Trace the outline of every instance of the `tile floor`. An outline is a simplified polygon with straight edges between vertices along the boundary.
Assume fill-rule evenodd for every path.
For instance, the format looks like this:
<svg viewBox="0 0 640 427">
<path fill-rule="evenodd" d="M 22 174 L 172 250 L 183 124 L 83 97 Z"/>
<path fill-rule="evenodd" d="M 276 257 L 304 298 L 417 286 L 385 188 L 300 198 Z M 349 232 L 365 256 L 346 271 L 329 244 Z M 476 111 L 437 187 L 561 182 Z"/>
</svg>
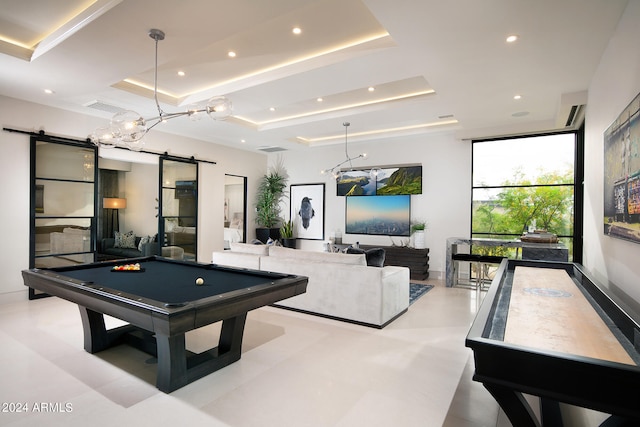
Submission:
<svg viewBox="0 0 640 427">
<path fill-rule="evenodd" d="M 26 404 L 28 412 L 0 412 L 0 425 L 17 426 L 138 426 L 142 425 L 201 426 L 368 426 L 510 426 L 495 402 L 482 386 L 472 381 L 473 363 L 471 351 L 464 346 L 464 339 L 478 307 L 475 291 L 457 288 L 446 288 L 441 280 L 429 280 L 435 287 L 410 307 L 407 313 L 382 330 L 364 327 L 270 307 L 249 312 L 245 333 L 242 358 L 238 362 L 169 394 L 164 394 L 155 388 L 155 366 L 148 355 L 122 345 L 92 356 L 83 350 L 82 331 L 78 309 L 74 304 L 55 298 L 0 304 L 0 404 L 17 403 Z M 213 325 L 191 333 L 187 338 L 188 348 L 198 352 L 209 347 L 209 337 L 217 332 Z M 119 322 L 111 318 L 112 326 Z"/>
</svg>

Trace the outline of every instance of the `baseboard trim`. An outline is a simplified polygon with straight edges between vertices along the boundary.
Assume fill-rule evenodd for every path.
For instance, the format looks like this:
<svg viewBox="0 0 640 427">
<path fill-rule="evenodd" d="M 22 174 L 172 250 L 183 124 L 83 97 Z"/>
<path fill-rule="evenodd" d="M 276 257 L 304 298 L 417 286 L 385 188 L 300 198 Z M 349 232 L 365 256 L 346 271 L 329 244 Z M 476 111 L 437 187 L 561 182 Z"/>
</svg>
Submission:
<svg viewBox="0 0 640 427">
<path fill-rule="evenodd" d="M 275 304 L 273 304 L 270 306 L 282 309 L 315 316 L 347 323 L 352 324 L 379 329 L 382 329 L 388 325 L 408 311 L 408 308 L 399 313 L 388 321 L 381 325 L 374 324 L 333 316 L 309 311 Z"/>
</svg>

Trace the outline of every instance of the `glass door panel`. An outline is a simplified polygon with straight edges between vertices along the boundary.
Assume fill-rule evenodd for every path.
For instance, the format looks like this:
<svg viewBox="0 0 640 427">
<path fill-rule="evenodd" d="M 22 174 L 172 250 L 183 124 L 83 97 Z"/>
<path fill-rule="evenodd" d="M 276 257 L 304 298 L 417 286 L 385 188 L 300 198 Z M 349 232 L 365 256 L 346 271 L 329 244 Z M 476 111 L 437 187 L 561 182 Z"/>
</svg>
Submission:
<svg viewBox="0 0 640 427">
<path fill-rule="evenodd" d="M 82 142 L 60 141 L 54 138 L 35 137 L 31 138 L 32 171 L 31 214 L 30 268 L 46 268 L 91 263 L 95 258 L 95 237 L 96 173 L 97 151 L 95 147 Z M 43 295 L 30 289 L 29 298 Z"/>
<path fill-rule="evenodd" d="M 195 261 L 197 257 L 197 246 L 198 164 L 194 162 L 170 159 L 161 157 L 161 180 L 159 226 L 160 232 L 164 237 L 161 255 Z"/>
<path fill-rule="evenodd" d="M 239 242 L 246 242 L 246 212 L 247 200 L 246 196 L 247 182 L 247 178 L 239 176 L 225 175 L 224 223 L 224 248 L 229 249 L 230 243 Z"/>
</svg>

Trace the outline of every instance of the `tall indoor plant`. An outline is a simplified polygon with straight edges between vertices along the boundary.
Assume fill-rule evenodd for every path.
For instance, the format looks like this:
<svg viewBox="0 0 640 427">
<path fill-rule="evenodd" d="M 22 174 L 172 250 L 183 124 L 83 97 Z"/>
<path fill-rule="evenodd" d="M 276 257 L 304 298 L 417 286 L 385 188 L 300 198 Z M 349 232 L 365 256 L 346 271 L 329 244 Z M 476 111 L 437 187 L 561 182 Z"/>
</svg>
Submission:
<svg viewBox="0 0 640 427">
<path fill-rule="evenodd" d="M 265 244 L 269 238 L 276 240 L 280 237 L 281 207 L 281 203 L 286 196 L 285 190 L 287 186 L 288 175 L 280 158 L 275 165 L 271 167 L 268 171 L 262 178 L 258 187 L 255 206 L 257 211 L 256 218 L 256 237 Z"/>
</svg>

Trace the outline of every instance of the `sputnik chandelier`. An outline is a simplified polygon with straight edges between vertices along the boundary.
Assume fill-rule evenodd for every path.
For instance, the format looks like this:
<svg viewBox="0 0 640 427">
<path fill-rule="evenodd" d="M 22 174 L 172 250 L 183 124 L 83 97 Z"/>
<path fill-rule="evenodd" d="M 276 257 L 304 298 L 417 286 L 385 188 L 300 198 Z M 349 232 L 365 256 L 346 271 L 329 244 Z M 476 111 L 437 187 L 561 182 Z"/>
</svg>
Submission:
<svg viewBox="0 0 640 427">
<path fill-rule="evenodd" d="M 108 148 L 119 146 L 136 151 L 141 150 L 143 145 L 142 138 L 152 129 L 160 123 L 179 117 L 187 116 L 193 120 L 199 119 L 205 113 L 215 120 L 225 120 L 231 113 L 232 105 L 230 100 L 224 96 L 216 96 L 199 105 L 195 105 L 182 112 L 167 113 L 161 107 L 158 100 L 158 42 L 165 39 L 165 33 L 158 29 L 151 29 L 148 34 L 155 42 L 154 94 L 154 98 L 158 113 L 158 116 L 146 119 L 135 111 L 129 110 L 116 113 L 112 118 L 109 126 L 96 129 L 90 136 L 90 140 L 99 147 Z"/>
<path fill-rule="evenodd" d="M 343 172 L 340 168 L 348 162 L 350 170 L 354 170 L 353 169 L 352 161 L 361 158 L 367 158 L 367 153 L 362 153 L 354 157 L 350 157 L 348 151 L 348 128 L 351 124 L 348 122 L 344 122 L 343 125 L 345 128 L 345 153 L 346 159 L 340 163 L 329 169 L 322 170 L 320 174 L 330 174 L 334 179 L 339 180 L 343 177 Z M 369 173 L 372 179 L 375 179 L 380 172 L 379 168 L 375 167 L 371 169 Z"/>
</svg>

